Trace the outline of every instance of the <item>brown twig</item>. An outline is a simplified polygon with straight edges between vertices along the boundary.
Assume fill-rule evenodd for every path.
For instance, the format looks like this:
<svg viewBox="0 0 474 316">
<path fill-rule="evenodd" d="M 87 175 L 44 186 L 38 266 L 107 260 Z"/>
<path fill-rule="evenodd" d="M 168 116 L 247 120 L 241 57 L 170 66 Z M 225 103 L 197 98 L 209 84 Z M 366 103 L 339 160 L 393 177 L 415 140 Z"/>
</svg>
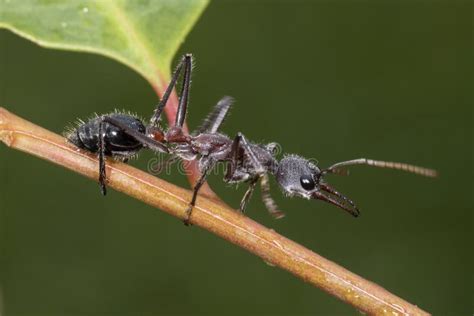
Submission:
<svg viewBox="0 0 474 316">
<path fill-rule="evenodd" d="M 428 315 L 426 312 L 394 295 L 377 285 L 362 278 L 290 240 L 242 215 L 235 211 L 206 198 L 200 197 L 192 215 L 191 223 L 207 230 L 239 246 L 260 257 L 267 262 L 281 268 L 337 297 L 361 311 L 373 315 Z M 60 165 L 95 180 L 98 176 L 98 162 L 95 156 L 80 150 L 67 143 L 64 138 L 20 118 L 0 107 L 0 140 L 11 147 L 29 153 Z M 162 210 L 178 218 L 182 219 L 192 192 L 173 185 L 123 163 L 110 161 L 107 166 L 109 186 Z"/>
</svg>

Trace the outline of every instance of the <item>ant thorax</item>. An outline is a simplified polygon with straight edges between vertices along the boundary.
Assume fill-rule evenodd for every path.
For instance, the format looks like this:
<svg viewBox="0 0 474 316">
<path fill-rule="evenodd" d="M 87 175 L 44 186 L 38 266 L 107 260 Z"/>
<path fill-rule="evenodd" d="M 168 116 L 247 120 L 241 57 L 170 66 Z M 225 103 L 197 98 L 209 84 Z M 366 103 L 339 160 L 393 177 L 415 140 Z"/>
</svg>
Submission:
<svg viewBox="0 0 474 316">
<path fill-rule="evenodd" d="M 174 144 L 169 147 L 170 154 L 178 157 L 183 160 L 189 161 L 194 160 L 198 158 L 198 153 L 197 153 L 186 143 L 181 143 L 177 144 Z"/>
</svg>

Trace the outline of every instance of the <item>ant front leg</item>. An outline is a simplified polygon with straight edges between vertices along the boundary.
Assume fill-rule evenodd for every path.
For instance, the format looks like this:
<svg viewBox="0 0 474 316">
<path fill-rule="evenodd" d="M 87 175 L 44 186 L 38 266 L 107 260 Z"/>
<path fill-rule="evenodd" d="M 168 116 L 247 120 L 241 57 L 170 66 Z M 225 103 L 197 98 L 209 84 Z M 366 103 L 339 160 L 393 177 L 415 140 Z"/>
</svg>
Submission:
<svg viewBox="0 0 474 316">
<path fill-rule="evenodd" d="M 285 215 L 282 211 L 278 210 L 278 207 L 273 199 L 270 194 L 270 190 L 269 179 L 267 174 L 266 174 L 262 176 L 261 181 L 261 185 L 262 199 L 270 215 L 277 219 L 284 217 Z"/>
<path fill-rule="evenodd" d="M 225 177 L 225 180 L 230 181 L 236 178 L 236 172 L 238 168 L 239 161 L 249 159 L 253 167 L 254 171 L 254 175 L 253 179 L 249 182 L 249 187 L 241 201 L 239 211 L 244 212 L 247 205 L 251 197 L 257 182 L 261 176 L 265 173 L 265 170 L 261 164 L 258 160 L 250 145 L 247 141 L 244 135 L 239 132 L 234 139 L 230 153 L 231 159 L 228 165 Z M 244 152 L 242 159 L 239 155 L 242 148 Z"/>
<path fill-rule="evenodd" d="M 201 171 L 202 173 L 200 177 L 194 186 L 193 191 L 193 195 L 190 203 L 189 204 L 187 209 L 186 209 L 183 221 L 186 226 L 190 226 L 190 220 L 193 208 L 195 205 L 197 198 L 198 193 L 200 189 L 205 182 L 208 175 L 210 171 L 213 167 L 214 166 L 214 162 L 208 159 L 204 158 L 205 159 L 206 159 L 205 163 Z"/>
<path fill-rule="evenodd" d="M 239 132 L 235 138 L 232 144 L 230 155 L 230 160 L 227 165 L 227 168 L 225 178 L 226 181 L 231 181 L 234 177 L 240 161 L 243 165 L 243 160 L 245 160 L 247 155 L 252 165 L 255 170 L 255 174 L 259 176 L 266 172 L 261 164 L 258 160 L 250 145 L 243 134 Z M 240 150 L 243 149 L 244 153 L 243 157 L 240 156 Z"/>
<path fill-rule="evenodd" d="M 259 179 L 260 178 L 256 177 L 249 182 L 249 186 L 242 199 L 239 207 L 239 211 L 242 213 L 244 213 L 248 203 L 251 198 L 252 195 L 256 185 Z"/>
</svg>

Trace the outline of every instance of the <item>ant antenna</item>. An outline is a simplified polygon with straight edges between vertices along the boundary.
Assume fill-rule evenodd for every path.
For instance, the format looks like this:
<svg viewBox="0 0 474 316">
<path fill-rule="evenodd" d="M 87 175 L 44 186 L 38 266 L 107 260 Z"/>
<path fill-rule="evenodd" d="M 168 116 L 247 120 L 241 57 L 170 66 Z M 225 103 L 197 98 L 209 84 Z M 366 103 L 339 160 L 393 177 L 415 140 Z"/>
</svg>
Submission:
<svg viewBox="0 0 474 316">
<path fill-rule="evenodd" d="M 355 165 L 365 165 L 377 167 L 382 168 L 386 168 L 400 170 L 424 176 L 431 177 L 435 177 L 439 174 L 436 170 L 403 163 L 373 160 L 364 158 L 359 158 L 361 159 L 356 159 L 337 163 L 322 171 L 323 174 L 330 173 L 340 174 L 341 167 L 345 167 Z"/>
</svg>

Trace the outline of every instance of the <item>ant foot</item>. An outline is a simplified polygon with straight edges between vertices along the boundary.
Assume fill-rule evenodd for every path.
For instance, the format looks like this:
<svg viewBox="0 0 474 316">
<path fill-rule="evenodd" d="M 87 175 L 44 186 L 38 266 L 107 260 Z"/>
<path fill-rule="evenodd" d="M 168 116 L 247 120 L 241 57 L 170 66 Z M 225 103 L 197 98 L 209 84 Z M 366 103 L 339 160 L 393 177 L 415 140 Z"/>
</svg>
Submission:
<svg viewBox="0 0 474 316">
<path fill-rule="evenodd" d="M 191 225 L 190 221 L 193 208 L 193 205 L 191 204 L 189 204 L 187 210 L 186 208 L 185 214 L 183 220 L 183 222 L 185 226 L 189 226 Z"/>
<path fill-rule="evenodd" d="M 284 217 L 285 217 L 285 213 L 283 211 L 275 210 L 276 211 L 271 212 L 271 216 L 276 219 L 280 219 Z"/>
<path fill-rule="evenodd" d="M 105 196 L 107 195 L 107 191 L 105 183 L 102 183 L 101 181 L 100 186 L 100 190 L 102 195 Z"/>
</svg>

